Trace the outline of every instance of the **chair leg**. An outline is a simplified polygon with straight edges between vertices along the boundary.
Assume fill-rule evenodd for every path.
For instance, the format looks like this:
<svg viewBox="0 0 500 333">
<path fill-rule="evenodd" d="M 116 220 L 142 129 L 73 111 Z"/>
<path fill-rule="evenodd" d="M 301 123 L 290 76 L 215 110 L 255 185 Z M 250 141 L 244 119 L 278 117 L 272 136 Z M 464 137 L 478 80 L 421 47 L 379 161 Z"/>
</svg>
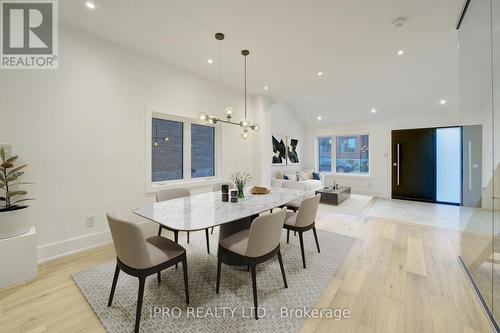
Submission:
<svg viewBox="0 0 500 333">
<path fill-rule="evenodd" d="M 159 224 L 158 232 L 158 236 L 161 236 L 162 228 L 161 224 L 160 226 Z"/>
<path fill-rule="evenodd" d="M 178 231 L 173 231 L 174 233 L 174 240 L 177 244 L 178 242 Z M 178 264 L 176 262 L 175 267 L 176 270 L 178 268 Z"/>
<path fill-rule="evenodd" d="M 282 275 L 284 283 L 285 288 L 288 288 L 285 272 L 282 259 L 281 253 L 282 252 L 278 251 L 278 258 Z"/>
<path fill-rule="evenodd" d="M 252 283 L 253 295 L 254 301 L 255 315 L 255 319 L 258 319 L 258 315 L 257 311 L 258 307 L 257 295 L 257 291 L 256 272 L 256 267 L 253 263 L 251 266 Z"/>
<path fill-rule="evenodd" d="M 183 271 L 184 283 L 185 291 L 186 303 L 188 306 L 190 302 L 189 299 L 189 293 L 188 280 L 188 276 L 187 259 L 185 254 L 182 261 Z"/>
<path fill-rule="evenodd" d="M 299 236 L 301 252 L 302 256 L 303 266 L 304 270 L 306 268 L 305 255 L 304 251 L 303 234 L 302 232 L 299 232 Z"/>
<path fill-rule="evenodd" d="M 116 266 L 111 290 L 108 303 L 108 307 L 110 307 L 112 305 L 112 301 L 114 296 L 114 294 L 116 287 L 117 282 L 120 270 L 120 269 L 117 263 Z"/>
<path fill-rule="evenodd" d="M 209 230 L 207 229 L 205 229 L 206 240 L 207 252 L 208 253 L 210 254 L 209 237 Z"/>
<path fill-rule="evenodd" d="M 139 277 L 139 287 L 137 305 L 136 316 L 135 329 L 135 333 L 138 333 L 140 324 L 142 308 L 143 299 L 145 282 L 145 277 Z"/>
<path fill-rule="evenodd" d="M 220 280 L 221 271 L 221 267 L 222 261 L 220 257 L 218 257 L 217 271 L 216 280 L 216 294 L 220 293 L 219 292 Z"/>
<path fill-rule="evenodd" d="M 250 265 L 247 265 L 247 271 L 250 271 Z"/>
<path fill-rule="evenodd" d="M 296 231 L 294 231 L 294 236 L 296 236 Z"/>
<path fill-rule="evenodd" d="M 214 228 L 213 226 L 211 229 L 211 234 L 213 234 Z"/>
<path fill-rule="evenodd" d="M 287 244 L 289 244 L 289 241 L 290 231 L 291 230 L 287 229 Z"/>
<path fill-rule="evenodd" d="M 161 272 L 158 272 L 157 275 L 158 284 L 162 283 L 161 282 Z"/>
<path fill-rule="evenodd" d="M 317 233 L 315 227 L 313 227 L 313 232 L 317 248 L 318 252 L 319 254 L 320 252 L 320 248 L 318 240 Z"/>
</svg>

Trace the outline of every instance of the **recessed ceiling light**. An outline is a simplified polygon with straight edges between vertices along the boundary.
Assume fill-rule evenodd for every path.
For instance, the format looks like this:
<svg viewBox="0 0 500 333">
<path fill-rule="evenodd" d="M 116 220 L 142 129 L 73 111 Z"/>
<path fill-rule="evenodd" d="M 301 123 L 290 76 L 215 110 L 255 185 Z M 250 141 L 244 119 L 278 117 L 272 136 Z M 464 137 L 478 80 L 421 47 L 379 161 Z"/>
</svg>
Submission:
<svg viewBox="0 0 500 333">
<path fill-rule="evenodd" d="M 321 115 L 320 117 L 319 115 L 317 118 L 318 121 L 321 121 L 322 119 Z"/>
<path fill-rule="evenodd" d="M 91 9 L 95 9 L 96 6 L 95 5 L 93 2 L 87 1 L 86 4 L 87 8 Z"/>
<path fill-rule="evenodd" d="M 403 50 L 398 50 L 397 53 L 400 57 L 402 55 L 406 52 Z"/>
<path fill-rule="evenodd" d="M 371 111 L 372 114 L 374 114 L 378 111 L 374 108 L 372 108 Z"/>
<path fill-rule="evenodd" d="M 213 62 L 213 60 L 211 59 L 209 59 L 207 60 L 208 64 L 212 64 Z"/>
<path fill-rule="evenodd" d="M 442 105 L 444 105 L 448 102 L 446 100 L 442 99 L 442 101 L 441 99 L 439 103 Z"/>
<path fill-rule="evenodd" d="M 317 73 L 318 76 L 322 76 L 324 73 L 320 71 L 320 72 Z"/>
<path fill-rule="evenodd" d="M 268 90 L 270 88 L 268 86 L 264 86 L 264 90 Z"/>
</svg>

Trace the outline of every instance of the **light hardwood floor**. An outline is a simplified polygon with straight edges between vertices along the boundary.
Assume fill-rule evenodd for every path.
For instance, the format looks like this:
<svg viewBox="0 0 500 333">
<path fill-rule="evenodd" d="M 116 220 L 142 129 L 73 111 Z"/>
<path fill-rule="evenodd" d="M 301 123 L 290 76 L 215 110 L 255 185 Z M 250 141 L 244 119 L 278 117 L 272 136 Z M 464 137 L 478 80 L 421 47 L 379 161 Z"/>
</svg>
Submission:
<svg viewBox="0 0 500 333">
<path fill-rule="evenodd" d="M 458 245 L 458 231 L 413 224 L 408 224 L 386 219 L 367 216 L 363 213 L 356 217 L 327 213 L 320 217 L 317 222 L 318 228 L 358 238 L 342 266 L 333 277 L 317 304 L 316 308 L 348 308 L 351 312 L 351 318 L 337 321 L 330 319 L 306 319 L 301 332 L 446 332 L 460 333 L 491 332 L 488 323 L 457 261 Z M 114 250 L 110 244 L 40 265 L 38 278 L 28 283 L 0 291 L 0 332 L 104 332 L 102 326 L 72 280 L 71 273 L 114 259 Z"/>
</svg>

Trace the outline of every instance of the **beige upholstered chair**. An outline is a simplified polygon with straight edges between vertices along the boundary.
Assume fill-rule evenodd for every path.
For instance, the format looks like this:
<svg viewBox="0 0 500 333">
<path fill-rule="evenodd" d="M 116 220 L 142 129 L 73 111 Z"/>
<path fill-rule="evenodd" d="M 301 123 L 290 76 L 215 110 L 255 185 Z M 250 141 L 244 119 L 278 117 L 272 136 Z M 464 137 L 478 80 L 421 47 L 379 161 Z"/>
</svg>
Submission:
<svg viewBox="0 0 500 333">
<path fill-rule="evenodd" d="M 320 253 L 320 249 L 317 235 L 315 227 L 315 221 L 320 199 L 320 194 L 304 199 L 301 202 L 297 212 L 287 211 L 284 227 L 287 231 L 287 244 L 289 241 L 289 236 L 290 230 L 299 233 L 299 237 L 302 257 L 303 267 L 306 268 L 303 239 L 303 232 L 307 231 L 312 229 L 317 247 L 318 253 Z"/>
<path fill-rule="evenodd" d="M 156 193 L 156 201 L 159 202 L 180 198 L 187 197 L 191 195 L 189 190 L 184 188 L 173 188 L 171 189 L 167 189 L 157 192 Z M 207 248 L 207 252 L 210 253 L 209 238 L 208 229 L 205 229 L 206 240 Z M 178 230 L 171 230 L 174 234 L 174 239 L 177 244 L 178 241 Z M 158 236 L 160 236 L 162 229 L 169 229 L 164 226 L 160 224 L 158 232 Z M 187 231 L 187 242 L 189 245 L 190 237 L 190 233 L 191 232 Z"/>
<path fill-rule="evenodd" d="M 229 190 L 234 189 L 235 189 L 235 185 L 231 182 L 221 182 L 213 184 L 212 188 L 213 192 L 217 192 L 222 190 L 222 185 L 227 185 L 229 186 Z"/>
<path fill-rule="evenodd" d="M 255 312 L 255 318 L 258 319 L 258 315 L 257 310 L 258 306 L 257 297 L 256 272 L 256 265 L 264 262 L 272 258 L 277 254 L 285 287 L 288 288 L 280 250 L 280 242 L 281 234 L 286 214 L 286 209 L 283 209 L 267 215 L 260 216 L 254 219 L 249 229 L 243 230 L 227 237 L 221 240 L 219 244 L 216 289 L 216 293 L 219 293 L 221 266 L 222 263 L 233 266 L 248 266 L 251 270 L 253 293 Z"/>
<path fill-rule="evenodd" d="M 142 230 L 134 223 L 118 219 L 112 214 L 107 213 L 107 217 L 117 257 L 117 262 L 108 303 L 108 307 L 111 306 L 120 270 L 139 279 L 139 287 L 136 313 L 135 332 L 139 331 L 145 282 L 148 276 L 157 273 L 158 283 L 161 283 L 161 271 L 182 261 L 183 269 L 186 303 L 189 304 L 188 278 L 186 252 L 184 248 L 178 244 L 170 240 L 160 236 L 156 236 L 145 239 Z"/>
<path fill-rule="evenodd" d="M 305 192 L 307 190 L 307 186 L 305 183 L 301 182 L 288 181 L 283 183 L 282 187 L 291 189 L 300 190 Z M 297 199 L 284 205 L 284 207 L 286 207 L 290 210 L 294 211 L 294 212 L 298 210 L 299 207 L 302 200 L 303 199 Z"/>
</svg>

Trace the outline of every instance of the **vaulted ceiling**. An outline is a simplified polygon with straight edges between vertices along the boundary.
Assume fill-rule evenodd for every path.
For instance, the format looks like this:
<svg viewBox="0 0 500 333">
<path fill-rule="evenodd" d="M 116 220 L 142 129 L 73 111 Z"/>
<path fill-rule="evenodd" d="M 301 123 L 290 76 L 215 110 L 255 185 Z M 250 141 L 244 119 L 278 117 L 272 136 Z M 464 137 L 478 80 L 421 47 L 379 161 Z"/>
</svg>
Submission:
<svg viewBox="0 0 500 333">
<path fill-rule="evenodd" d="M 217 71 L 218 45 L 214 38 L 214 32 L 223 32 L 227 36 L 222 45 L 221 78 L 225 84 L 242 89 L 243 75 L 241 49 L 246 48 L 251 51 L 248 61 L 249 93 L 268 95 L 276 101 L 287 102 L 303 123 L 309 126 L 398 117 L 408 114 L 429 114 L 439 112 L 455 112 L 457 105 L 458 43 L 454 27 L 464 0 L 213 0 L 94 0 L 96 8 L 90 11 L 85 5 L 85 0 L 60 1 L 60 15 L 64 23 L 166 61 L 192 72 L 215 79 Z M 408 18 L 399 29 L 391 23 L 398 17 Z M 404 50 L 404 55 L 398 55 L 397 50 Z M 213 59 L 213 64 L 208 64 L 208 59 Z M 444 98 L 446 105 L 439 103 Z"/>
</svg>

